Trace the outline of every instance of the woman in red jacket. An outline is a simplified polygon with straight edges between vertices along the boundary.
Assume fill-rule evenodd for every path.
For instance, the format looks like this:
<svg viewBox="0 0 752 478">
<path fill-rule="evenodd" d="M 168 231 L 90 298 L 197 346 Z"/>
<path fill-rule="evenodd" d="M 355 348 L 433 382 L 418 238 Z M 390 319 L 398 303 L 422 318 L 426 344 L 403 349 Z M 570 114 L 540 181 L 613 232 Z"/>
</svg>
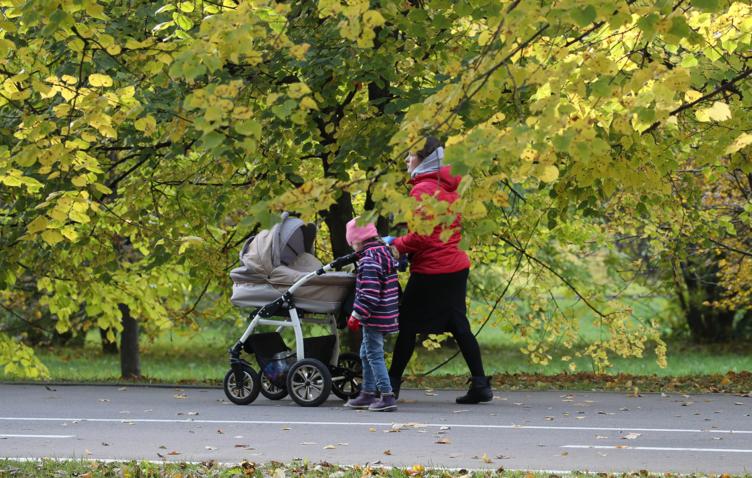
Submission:
<svg viewBox="0 0 752 478">
<path fill-rule="evenodd" d="M 441 240 L 442 226 L 436 226 L 431 235 L 422 235 L 412 232 L 393 240 L 392 244 L 399 254 L 409 254 L 411 264 L 410 275 L 400 306 L 399 332 L 389 373 L 394 391 L 398 394 L 402 375 L 414 351 L 417 334 L 450 332 L 454 337 L 471 372 L 471 385 L 467 394 L 456 399 L 456 403 L 471 404 L 490 401 L 492 397 L 490 378 L 485 375 L 478 343 L 471 331 L 466 312 L 466 293 L 470 262 L 466 253 L 459 248 L 461 237 L 460 215 L 451 226 L 454 232 L 446 242 Z M 411 196 L 420 201 L 427 196 L 451 203 L 458 198 L 457 189 L 462 177 L 452 175 L 450 166 L 442 166 L 443 148 L 437 139 L 429 137 L 421 151 L 410 154 L 406 160 L 412 186 Z"/>
</svg>

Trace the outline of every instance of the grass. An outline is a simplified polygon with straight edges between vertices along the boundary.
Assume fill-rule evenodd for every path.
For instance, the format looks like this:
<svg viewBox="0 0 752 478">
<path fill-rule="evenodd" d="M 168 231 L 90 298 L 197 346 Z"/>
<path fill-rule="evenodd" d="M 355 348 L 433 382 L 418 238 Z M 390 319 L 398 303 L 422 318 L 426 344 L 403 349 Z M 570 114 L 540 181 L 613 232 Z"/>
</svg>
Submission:
<svg viewBox="0 0 752 478">
<path fill-rule="evenodd" d="M 66 460 L 62 461 L 54 460 L 26 461 L 0 460 L 0 477 L 26 478 L 58 478 L 62 476 L 75 476 L 89 478 L 111 478 L 127 476 L 148 478 L 155 477 L 176 478 L 191 477 L 195 478 L 278 477 L 294 476 L 300 478 L 359 478 L 372 476 L 401 478 L 413 476 L 432 478 L 479 478 L 492 477 L 525 478 L 560 478 L 550 473 L 496 470 L 469 472 L 465 470 L 452 471 L 437 469 L 426 469 L 419 464 L 407 468 L 345 467 L 325 463 L 315 464 L 297 460 L 287 464 L 274 462 L 263 464 L 244 462 L 234 465 L 220 465 L 214 462 L 206 462 L 199 464 L 186 463 L 112 462 L 105 463 L 96 461 Z M 599 477 L 647 478 L 653 476 L 675 476 L 670 474 L 658 475 L 640 471 L 639 473 L 621 474 L 597 473 Z M 574 472 L 565 476 L 580 477 L 591 477 L 595 474 Z M 718 478 L 747 477 L 752 475 L 734 475 L 722 474 Z M 709 475 L 687 475 L 691 477 Z"/>
<path fill-rule="evenodd" d="M 141 370 L 145 382 L 219 384 L 229 367 L 227 350 L 242 333 L 245 324 L 239 320 L 236 324 L 214 324 L 202 327 L 196 332 L 189 330 L 171 330 L 152 340 L 141 337 Z M 752 388 L 752 377 L 746 378 L 752 367 L 752 356 L 749 345 L 742 343 L 731 346 L 699 345 L 679 340 L 668 343 L 668 368 L 660 368 L 652 351 L 648 348 L 643 359 L 612 357 L 612 367 L 607 371 L 609 376 L 618 376 L 626 388 L 631 388 L 630 383 L 650 376 L 645 385 L 648 389 L 656 389 L 670 379 L 678 377 L 680 383 L 698 379 L 702 390 L 711 388 L 714 381 L 727 381 L 722 378 L 727 373 L 742 381 L 730 390 L 749 392 Z M 565 355 L 573 355 L 570 351 L 554 348 L 551 354 L 554 358 L 546 365 L 534 364 L 519 350 L 524 343 L 512 334 L 488 325 L 478 336 L 487 373 L 497 375 L 496 383 L 505 383 L 514 389 L 514 382 L 533 388 L 591 388 L 604 380 L 612 384 L 612 379 L 594 376 L 592 363 L 585 357 L 573 358 L 579 376 L 569 373 L 569 363 L 559 359 Z M 102 354 L 98 332 L 90 331 L 82 347 L 53 347 L 37 349 L 37 355 L 48 368 L 51 381 L 114 382 L 120 377 L 119 355 Z M 441 384 L 464 387 L 464 378 L 468 373 L 462 356 L 458 356 L 426 379 L 408 380 L 408 384 L 427 386 Z M 563 313 L 579 317 L 580 337 L 585 345 L 598 338 L 600 331 L 591 312 L 580 303 L 564 299 L 559 301 Z M 456 352 L 456 347 L 449 345 L 430 352 L 419 346 L 406 374 L 417 378 Z M 657 297 L 631 300 L 637 320 L 660 319 L 665 323 L 674 312 L 668 299 Z M 320 327 L 305 333 L 312 335 L 328 333 Z M 286 343 L 293 344 L 294 340 L 287 329 Z M 483 319 L 483 313 L 474 311 L 471 315 Z M 0 370 L 0 380 L 11 380 Z M 391 350 L 394 338 L 387 345 L 387 351 Z"/>
<path fill-rule="evenodd" d="M 203 329 L 196 334 L 178 330 L 165 333 L 153 341 L 143 338 L 141 345 L 141 369 L 145 382 L 219 384 L 228 368 L 227 349 L 242 332 L 242 328 L 223 326 Z M 726 373 L 744 374 L 752 369 L 752 355 L 742 347 L 699 346 L 683 342 L 669 344 L 669 366 L 662 370 L 651 356 L 640 359 L 615 358 L 609 375 L 629 377 L 619 381 L 631 391 L 630 377 L 651 377 L 656 386 L 645 383 L 643 390 L 649 390 L 667 382 L 661 378 L 682 377 L 699 378 L 703 384 L 701 388 L 706 389 Z M 515 388 L 513 377 L 520 377 L 517 381 L 529 388 L 598 388 L 592 374 L 574 375 L 567 373 L 568 363 L 556 359 L 544 366 L 531 363 L 519 349 L 520 343 L 507 333 L 493 328 L 485 328 L 479 337 L 487 372 L 500 376 L 495 382 Z M 116 382 L 120 375 L 119 356 L 102 354 L 98 334 L 89 333 L 82 348 L 51 347 L 37 350 L 37 354 L 49 370 L 51 381 Z M 462 357 L 458 356 L 427 379 L 410 380 L 407 385 L 463 387 L 467 371 Z M 454 353 L 457 348 L 447 346 L 435 351 L 428 351 L 419 347 L 407 375 L 418 376 Z M 579 371 L 593 371 L 590 363 L 585 359 L 576 359 Z M 751 390 L 746 379 L 733 390 L 747 392 Z M 11 380 L 0 371 L 0 380 Z"/>
</svg>

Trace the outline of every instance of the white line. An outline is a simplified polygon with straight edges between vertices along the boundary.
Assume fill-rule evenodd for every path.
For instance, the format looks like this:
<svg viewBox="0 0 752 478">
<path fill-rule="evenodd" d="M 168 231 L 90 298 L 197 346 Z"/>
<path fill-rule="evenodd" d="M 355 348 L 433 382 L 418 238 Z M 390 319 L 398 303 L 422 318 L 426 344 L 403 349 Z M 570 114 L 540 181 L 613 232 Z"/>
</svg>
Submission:
<svg viewBox="0 0 752 478">
<path fill-rule="evenodd" d="M 0 434 L 0 438 L 75 438 L 75 435 L 41 435 L 19 434 Z"/>
<path fill-rule="evenodd" d="M 591 449 L 617 449 L 636 450 L 659 451 L 681 451 L 704 452 L 733 453 L 752 453 L 752 449 L 729 449 L 707 448 L 691 448 L 669 447 L 655 447 L 633 446 L 615 446 L 593 445 L 565 445 L 560 448 Z"/>
<path fill-rule="evenodd" d="M 325 421 L 295 421 L 273 420 L 219 420 L 197 419 L 153 419 L 93 418 L 81 418 L 71 417 L 67 418 L 51 417 L 0 417 L 0 421 L 39 421 L 86 422 L 119 423 L 182 423 L 215 424 L 262 425 L 289 425 L 312 426 L 375 426 L 392 427 L 396 422 L 347 422 Z M 438 428 L 447 426 L 453 428 L 488 429 L 523 429 L 563 431 L 632 431 L 678 433 L 693 433 L 752 434 L 752 430 L 692 429 L 664 428 L 616 427 L 594 427 L 556 426 L 510 425 L 461 424 L 441 423 L 412 423 L 406 424 L 406 428 L 421 427 Z"/>
</svg>

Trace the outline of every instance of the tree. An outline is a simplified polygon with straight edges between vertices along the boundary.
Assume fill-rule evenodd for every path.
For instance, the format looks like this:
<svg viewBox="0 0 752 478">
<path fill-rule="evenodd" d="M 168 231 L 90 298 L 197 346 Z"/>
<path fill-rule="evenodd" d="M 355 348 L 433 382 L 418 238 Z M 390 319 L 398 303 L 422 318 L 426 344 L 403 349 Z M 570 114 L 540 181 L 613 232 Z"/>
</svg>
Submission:
<svg viewBox="0 0 752 478">
<path fill-rule="evenodd" d="M 639 354 L 655 335 L 652 324 L 631 327 L 629 309 L 568 280 L 554 259 L 562 253 L 541 240 L 583 240 L 581 230 L 596 227 L 609 234 L 634 228 L 627 219 L 639 214 L 648 226 L 662 224 L 664 208 L 675 200 L 670 181 L 686 165 L 699 160 L 724 166 L 723 157 L 748 170 L 750 5 L 717 0 L 668 1 L 600 0 L 542 2 L 357 0 L 280 3 L 269 1 L 179 1 L 157 5 L 144 1 L 20 2 L 1 0 L 0 41 L 0 183 L 3 302 L 20 276 L 30 274 L 43 296 L 39 306 L 55 315 L 59 332 L 75 327 L 70 316 L 83 309 L 86 317 L 74 329 L 105 328 L 112 338 L 122 330 L 120 307 L 125 306 L 149 335 L 197 316 L 218 317 L 228 310 L 227 300 L 196 306 L 208 293 L 228 295 L 227 269 L 233 265 L 237 248 L 256 226 L 269 226 L 280 211 L 290 209 L 326 224 L 334 255 L 343 252 L 343 224 L 356 210 L 372 217 L 389 213 L 415 230 L 429 230 L 427 216 L 448 222 L 459 211 L 466 220 L 467 246 L 475 255 L 492 248 L 512 264 L 518 256 L 538 272 L 577 292 L 599 315 L 613 342 L 585 352 L 606 364 L 608 353 Z M 465 179 L 454 211 L 428 200 L 419 216 L 405 192 L 401 158 L 427 131 L 447 139 L 447 159 Z M 516 192 L 547 212 L 543 221 L 535 214 L 513 216 L 507 198 Z M 126 261 L 119 250 L 124 240 L 139 254 Z M 29 358 L 15 371 L 43 374 Z M 5 347 L 0 362 L 14 364 L 16 349 Z M 538 302 L 547 290 L 534 290 Z"/>
</svg>

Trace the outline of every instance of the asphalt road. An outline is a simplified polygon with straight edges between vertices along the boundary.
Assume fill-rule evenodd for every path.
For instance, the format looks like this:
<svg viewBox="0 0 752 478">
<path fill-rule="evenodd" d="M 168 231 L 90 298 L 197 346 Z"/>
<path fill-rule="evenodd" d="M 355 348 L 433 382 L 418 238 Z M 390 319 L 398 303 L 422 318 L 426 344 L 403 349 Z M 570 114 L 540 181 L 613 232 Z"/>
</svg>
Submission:
<svg viewBox="0 0 752 478">
<path fill-rule="evenodd" d="M 0 385 L 0 456 L 10 458 L 71 458 L 238 462 L 244 460 L 259 462 L 297 458 L 343 464 L 423 465 L 447 468 L 568 471 L 622 472 L 648 470 L 653 472 L 752 473 L 752 398 L 729 395 L 646 394 L 636 397 L 620 393 L 497 392 L 494 402 L 477 406 L 457 406 L 453 400 L 458 392 L 444 391 L 405 390 L 397 413 L 377 413 L 345 409 L 334 397 L 319 408 L 300 408 L 288 399 L 273 403 L 261 396 L 250 406 L 237 406 L 228 402 L 220 389 L 192 389 L 80 386 Z"/>
</svg>

